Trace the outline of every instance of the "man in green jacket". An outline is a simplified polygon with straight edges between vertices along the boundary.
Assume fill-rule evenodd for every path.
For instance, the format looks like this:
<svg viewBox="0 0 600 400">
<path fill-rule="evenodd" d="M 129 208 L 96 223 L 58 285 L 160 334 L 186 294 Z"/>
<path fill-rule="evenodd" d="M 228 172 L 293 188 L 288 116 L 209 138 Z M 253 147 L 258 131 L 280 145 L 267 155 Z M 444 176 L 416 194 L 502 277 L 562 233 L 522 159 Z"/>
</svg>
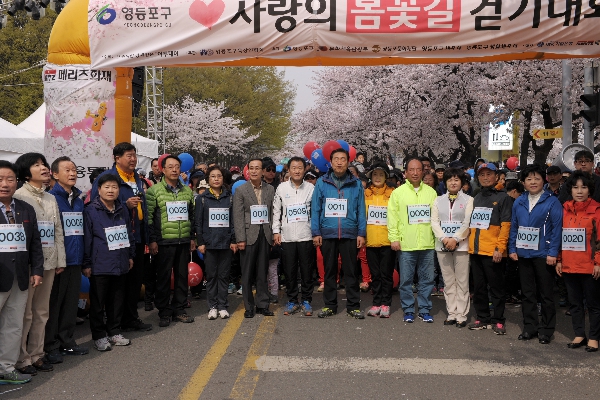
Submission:
<svg viewBox="0 0 600 400">
<path fill-rule="evenodd" d="M 415 302 L 412 287 L 415 271 L 418 275 L 418 294 L 419 318 L 428 323 L 433 323 L 433 317 L 429 314 L 432 307 L 431 297 L 434 281 L 434 237 L 431 227 L 431 208 L 437 196 L 436 191 L 422 182 L 423 174 L 423 163 L 417 157 L 408 161 L 406 169 L 407 180 L 405 184 L 393 191 L 388 204 L 388 236 L 393 251 L 400 251 L 400 291 L 401 305 L 404 312 L 404 321 L 410 323 L 414 322 Z"/>
<path fill-rule="evenodd" d="M 148 189 L 146 195 L 148 207 L 149 242 L 150 254 L 156 258 L 157 270 L 157 284 L 155 298 L 155 305 L 159 311 L 159 327 L 165 327 L 169 325 L 172 317 L 174 321 L 189 323 L 193 322 L 194 318 L 186 314 L 184 310 L 187 301 L 188 283 L 188 264 L 190 260 L 190 253 L 196 249 L 196 245 L 193 234 L 194 202 L 194 196 L 192 190 L 187 186 L 182 184 L 179 180 L 181 162 L 178 157 L 169 155 L 162 160 L 163 176 L 162 180 Z M 174 276 L 174 292 L 172 300 L 169 305 L 171 272 Z"/>
</svg>

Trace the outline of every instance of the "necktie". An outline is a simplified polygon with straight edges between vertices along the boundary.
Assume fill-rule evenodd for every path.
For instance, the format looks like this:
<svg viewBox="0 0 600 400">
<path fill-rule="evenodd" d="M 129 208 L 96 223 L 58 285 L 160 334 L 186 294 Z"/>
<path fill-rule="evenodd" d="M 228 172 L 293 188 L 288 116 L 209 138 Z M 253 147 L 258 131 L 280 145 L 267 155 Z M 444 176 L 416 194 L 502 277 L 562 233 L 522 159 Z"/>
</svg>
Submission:
<svg viewBox="0 0 600 400">
<path fill-rule="evenodd" d="M 14 217 L 13 212 L 9 210 L 7 210 L 6 213 L 6 215 L 8 219 L 9 224 L 14 224 L 16 223 Z"/>
</svg>

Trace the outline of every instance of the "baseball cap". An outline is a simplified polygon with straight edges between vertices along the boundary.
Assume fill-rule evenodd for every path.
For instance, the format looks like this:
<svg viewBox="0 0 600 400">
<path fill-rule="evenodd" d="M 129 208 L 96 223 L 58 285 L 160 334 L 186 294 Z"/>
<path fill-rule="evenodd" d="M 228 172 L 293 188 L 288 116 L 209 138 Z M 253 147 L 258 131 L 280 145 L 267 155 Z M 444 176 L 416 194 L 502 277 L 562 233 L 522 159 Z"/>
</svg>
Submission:
<svg viewBox="0 0 600 400">
<path fill-rule="evenodd" d="M 497 167 L 492 163 L 485 163 L 480 165 L 477 171 L 477 174 L 479 174 L 482 170 L 487 169 L 494 172 L 497 172 Z"/>
<path fill-rule="evenodd" d="M 449 168 L 465 169 L 465 165 L 459 160 L 455 160 L 449 163 Z"/>
<path fill-rule="evenodd" d="M 546 173 L 547 175 L 552 174 L 561 174 L 562 172 L 559 166 L 551 166 L 547 168 Z"/>
<path fill-rule="evenodd" d="M 241 171 L 240 167 L 235 165 L 231 167 L 230 170 L 231 173 L 240 173 Z"/>
<path fill-rule="evenodd" d="M 435 167 L 435 171 L 439 170 L 442 169 L 440 170 L 445 170 L 446 168 L 447 167 L 443 164 L 436 164 Z"/>
<path fill-rule="evenodd" d="M 389 179 L 390 174 L 389 167 L 386 166 L 388 165 L 380 164 L 376 164 L 368 171 L 364 174 L 368 177 L 367 178 L 371 179 L 372 174 L 374 170 L 380 170 L 384 171 L 387 180 L 388 177 Z"/>
<path fill-rule="evenodd" d="M 318 174 L 315 172 L 310 170 L 306 172 L 304 176 L 304 179 L 310 178 L 311 179 L 316 179 L 318 178 Z"/>
</svg>

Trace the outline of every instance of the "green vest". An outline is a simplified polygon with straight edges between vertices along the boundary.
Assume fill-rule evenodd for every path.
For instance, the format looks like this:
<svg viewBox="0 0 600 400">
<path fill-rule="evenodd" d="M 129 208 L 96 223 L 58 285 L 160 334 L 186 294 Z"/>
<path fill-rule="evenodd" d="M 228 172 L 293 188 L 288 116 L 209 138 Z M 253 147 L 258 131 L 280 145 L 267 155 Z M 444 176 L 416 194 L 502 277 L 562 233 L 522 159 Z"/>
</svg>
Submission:
<svg viewBox="0 0 600 400">
<path fill-rule="evenodd" d="M 150 243 L 156 242 L 163 245 L 184 243 L 189 241 L 194 238 L 194 230 L 193 226 L 194 216 L 194 195 L 192 191 L 188 186 L 179 184 L 179 190 L 177 194 L 167 187 L 167 185 L 164 179 L 159 182 L 148 189 L 146 194 L 148 211 L 149 239 Z M 182 201 L 187 203 L 188 216 L 188 220 L 168 221 L 167 202 L 174 202 L 176 201 Z"/>
</svg>

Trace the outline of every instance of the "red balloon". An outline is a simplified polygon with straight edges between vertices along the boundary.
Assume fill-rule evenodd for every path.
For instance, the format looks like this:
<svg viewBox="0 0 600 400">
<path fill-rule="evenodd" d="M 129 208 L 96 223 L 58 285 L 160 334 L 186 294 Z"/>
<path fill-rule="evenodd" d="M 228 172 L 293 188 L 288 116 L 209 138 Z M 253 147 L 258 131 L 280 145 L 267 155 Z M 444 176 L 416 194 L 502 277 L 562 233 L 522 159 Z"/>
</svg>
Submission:
<svg viewBox="0 0 600 400">
<path fill-rule="evenodd" d="M 393 275 L 393 288 L 398 288 L 399 284 L 399 274 L 397 270 L 394 270 Z"/>
<path fill-rule="evenodd" d="M 313 152 L 320 147 L 317 142 L 312 141 L 308 141 L 303 148 L 303 152 L 306 158 L 310 159 Z"/>
<path fill-rule="evenodd" d="M 330 140 L 324 144 L 322 148 L 323 154 L 323 155 L 327 161 L 328 162 L 329 162 L 331 157 L 331 153 L 335 150 L 341 148 L 339 142 L 332 140 Z"/>
<path fill-rule="evenodd" d="M 349 158 L 349 162 L 351 162 L 355 160 L 357 152 L 355 147 L 354 149 L 354 146 L 350 146 L 349 154 L 350 160 Z"/>
<path fill-rule="evenodd" d="M 249 179 L 249 176 L 248 165 L 245 165 L 245 166 L 243 170 L 243 175 L 246 181 L 250 180 Z"/>
<path fill-rule="evenodd" d="M 195 286 L 199 285 L 202 281 L 203 277 L 202 269 L 201 268 L 198 264 L 194 262 L 190 262 L 189 264 L 188 262 L 188 286 L 192 287 Z"/>
<path fill-rule="evenodd" d="M 170 155 L 171 154 L 162 154 L 158 159 L 158 167 L 161 172 L 163 171 L 162 162 L 166 157 Z"/>
<path fill-rule="evenodd" d="M 507 168 L 513 171 L 518 167 L 519 163 L 519 161 L 517 157 L 511 157 L 507 160 L 506 164 Z"/>
</svg>

